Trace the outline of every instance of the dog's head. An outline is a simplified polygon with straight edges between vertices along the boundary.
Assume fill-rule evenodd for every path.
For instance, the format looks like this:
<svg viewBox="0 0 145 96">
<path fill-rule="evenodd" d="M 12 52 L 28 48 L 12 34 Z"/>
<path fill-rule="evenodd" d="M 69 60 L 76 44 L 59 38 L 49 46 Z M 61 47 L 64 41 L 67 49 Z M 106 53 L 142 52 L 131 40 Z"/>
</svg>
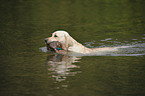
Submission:
<svg viewBox="0 0 145 96">
<path fill-rule="evenodd" d="M 62 45 L 65 51 L 66 49 L 67 51 L 68 47 L 69 47 L 73 44 L 73 40 L 71 36 L 65 31 L 57 31 L 53 33 L 51 37 L 45 39 L 45 43 L 48 44 L 51 42 L 56 41 L 60 42 Z"/>
</svg>

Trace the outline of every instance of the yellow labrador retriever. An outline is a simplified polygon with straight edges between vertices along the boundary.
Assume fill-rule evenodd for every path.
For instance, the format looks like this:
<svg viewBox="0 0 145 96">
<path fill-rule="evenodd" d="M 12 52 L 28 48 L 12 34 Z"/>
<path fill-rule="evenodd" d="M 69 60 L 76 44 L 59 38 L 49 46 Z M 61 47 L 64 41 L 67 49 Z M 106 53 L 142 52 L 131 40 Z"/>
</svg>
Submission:
<svg viewBox="0 0 145 96">
<path fill-rule="evenodd" d="M 46 44 L 47 44 L 53 41 L 59 41 L 61 44 L 62 42 L 63 50 L 75 52 L 80 53 L 86 54 L 89 53 L 95 53 L 93 52 L 97 53 L 95 52 L 106 51 L 112 51 L 113 49 L 113 51 L 117 49 L 117 48 L 121 48 L 119 47 L 112 47 L 98 48 L 88 48 L 79 43 L 74 39 L 65 31 L 57 31 L 55 32 L 51 35 L 53 36 L 45 39 Z"/>
</svg>

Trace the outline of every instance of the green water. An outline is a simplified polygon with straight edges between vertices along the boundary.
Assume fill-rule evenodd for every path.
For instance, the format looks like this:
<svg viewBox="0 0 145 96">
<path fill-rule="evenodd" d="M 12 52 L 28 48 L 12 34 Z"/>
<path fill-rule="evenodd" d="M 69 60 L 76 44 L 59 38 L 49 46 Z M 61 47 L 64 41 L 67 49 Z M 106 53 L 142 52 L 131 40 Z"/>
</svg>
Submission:
<svg viewBox="0 0 145 96">
<path fill-rule="evenodd" d="M 1 0 L 0 3 L 0 96 L 144 96 L 145 94 L 145 31 L 145 0 L 40 0 L 15 0 L 11 1 L 5 0 Z M 42 51 L 45 47 L 44 38 L 49 37 L 55 30 L 63 30 L 68 31 L 71 36 L 84 45 L 89 47 L 120 46 L 130 46 L 134 45 L 136 47 L 123 49 L 116 53 L 112 53 L 92 56 L 65 56 Z"/>
</svg>

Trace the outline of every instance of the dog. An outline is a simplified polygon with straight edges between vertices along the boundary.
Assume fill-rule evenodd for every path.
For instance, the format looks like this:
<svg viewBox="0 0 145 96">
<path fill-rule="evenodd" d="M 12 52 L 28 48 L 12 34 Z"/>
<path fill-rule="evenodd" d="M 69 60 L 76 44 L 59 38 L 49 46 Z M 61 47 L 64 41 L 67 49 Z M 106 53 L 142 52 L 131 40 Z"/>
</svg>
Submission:
<svg viewBox="0 0 145 96">
<path fill-rule="evenodd" d="M 45 38 L 45 43 L 48 44 L 51 42 L 56 41 L 60 42 L 62 45 L 62 50 L 73 52 L 79 53 L 86 54 L 103 51 L 103 52 L 106 51 L 113 51 L 121 47 L 111 47 L 97 48 L 88 48 L 84 46 L 71 37 L 66 31 L 55 31 L 52 35 L 51 37 L 47 38 Z"/>
</svg>

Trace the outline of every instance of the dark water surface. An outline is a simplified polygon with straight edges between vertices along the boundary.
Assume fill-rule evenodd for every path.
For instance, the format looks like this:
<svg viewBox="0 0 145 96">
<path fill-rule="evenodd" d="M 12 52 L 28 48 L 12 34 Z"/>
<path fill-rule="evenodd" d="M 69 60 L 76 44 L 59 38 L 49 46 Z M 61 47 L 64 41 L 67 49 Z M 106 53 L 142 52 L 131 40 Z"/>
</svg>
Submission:
<svg viewBox="0 0 145 96">
<path fill-rule="evenodd" d="M 0 96 L 145 96 L 145 0 L 42 0 L 14 0 L 10 1 L 6 0 L 1 0 L 0 3 Z M 44 38 L 51 36 L 51 33 L 59 29 L 68 31 L 71 36 L 84 45 L 90 47 L 133 46 L 129 48 L 121 49 L 118 52 L 92 56 L 67 56 L 45 52 L 40 49 L 45 48 Z"/>
</svg>

